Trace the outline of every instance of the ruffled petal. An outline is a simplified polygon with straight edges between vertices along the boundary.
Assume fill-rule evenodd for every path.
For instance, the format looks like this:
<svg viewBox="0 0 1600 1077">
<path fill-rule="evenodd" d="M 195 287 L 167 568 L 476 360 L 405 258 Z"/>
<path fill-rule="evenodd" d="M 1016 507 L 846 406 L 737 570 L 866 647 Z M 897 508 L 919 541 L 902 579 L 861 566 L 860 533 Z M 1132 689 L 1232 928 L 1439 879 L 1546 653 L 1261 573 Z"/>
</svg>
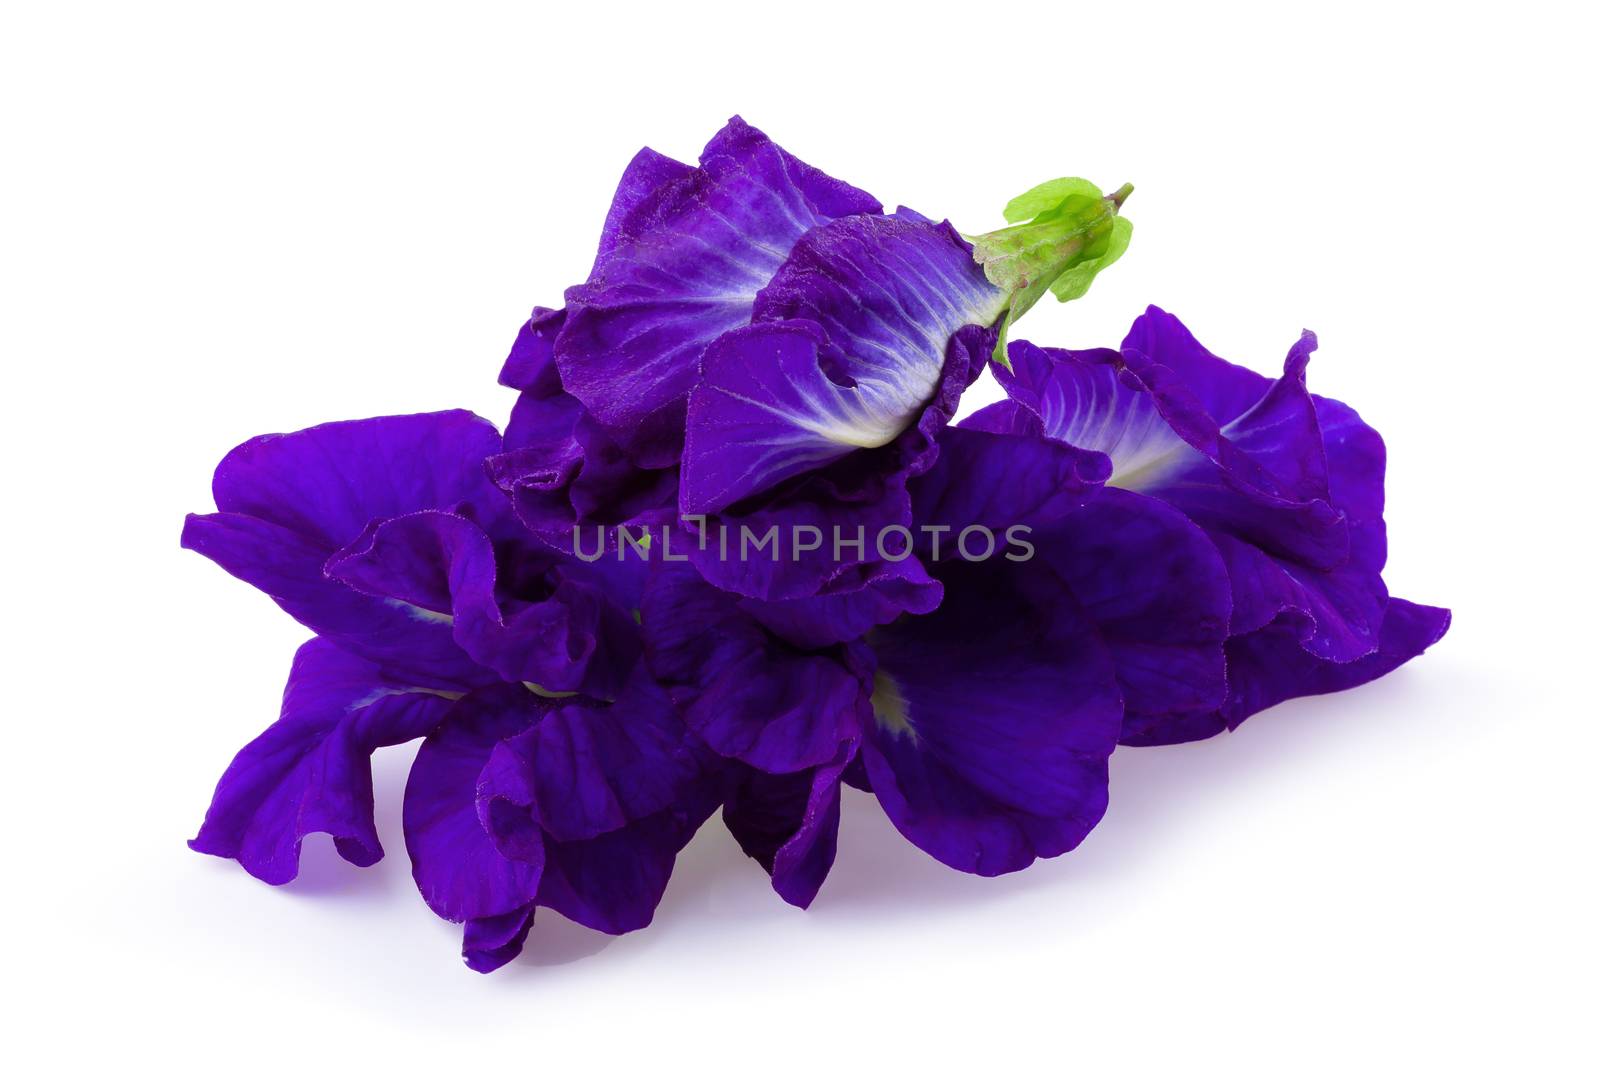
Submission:
<svg viewBox="0 0 1600 1077">
<path fill-rule="evenodd" d="M 1316 405 L 1306 386 L 1306 368 L 1318 342 L 1315 334 L 1305 330 L 1285 358 L 1282 376 L 1272 382 L 1261 398 L 1244 413 L 1220 426 L 1220 434 L 1271 477 L 1275 491 L 1284 498 L 1308 501 L 1330 499 L 1326 453 Z"/>
<path fill-rule="evenodd" d="M 1204 347 L 1177 317 L 1156 306 L 1150 306 L 1132 325 L 1123 342 L 1123 349 L 1146 357 L 1172 371 L 1178 382 L 1187 387 L 1200 409 L 1218 425 L 1226 425 L 1245 413 L 1266 395 L 1271 383 L 1270 379 L 1250 369 L 1219 358 Z"/>
<path fill-rule="evenodd" d="M 522 391 L 535 399 L 548 399 L 565 395 L 554 360 L 555 340 L 565 322 L 566 311 L 542 307 L 535 308 L 520 330 L 499 374 L 499 384 Z M 507 427 L 506 437 L 507 447 L 512 447 L 511 425 Z M 526 435 L 536 435 L 538 431 L 530 426 L 521 431 Z"/>
<path fill-rule="evenodd" d="M 496 970 L 513 960 L 520 954 L 534 922 L 535 905 L 531 903 L 517 910 L 498 916 L 468 920 L 464 926 L 462 952 L 464 962 L 473 971 L 485 974 Z"/>
<path fill-rule="evenodd" d="M 873 562 L 864 566 L 859 577 L 848 580 L 843 591 L 775 602 L 744 598 L 738 605 L 771 632 L 802 649 L 819 649 L 861 638 L 872 628 L 892 621 L 904 614 L 927 614 L 937 608 L 943 594 L 942 586 L 913 555 L 902 559 Z"/>
<path fill-rule="evenodd" d="M 1284 631 L 1292 630 L 1308 653 L 1334 661 L 1350 661 L 1374 651 L 1388 596 L 1380 572 L 1381 562 L 1357 554 L 1334 568 L 1322 570 L 1273 556 L 1225 532 L 1213 532 L 1211 537 L 1226 563 L 1233 594 L 1232 633 L 1242 636 L 1279 620 Z"/>
<path fill-rule="evenodd" d="M 1207 535 L 1180 512 L 1155 499 L 1100 485 L 1109 470 L 1108 457 L 1035 435 L 989 432 L 966 425 L 943 432 L 938 464 L 912 485 L 918 523 L 923 531 L 942 526 L 945 557 L 1000 557 L 1019 562 L 1017 572 L 1050 573 L 1065 583 L 1111 653 L 1131 722 L 1144 712 L 1163 713 L 1221 706 L 1226 690 L 1223 645 L 1228 635 L 1231 600 L 1226 566 Z M 965 538 L 970 527 L 981 530 L 969 551 Z M 1020 428 L 1008 418 L 993 424 L 1003 430 Z"/>
<path fill-rule="evenodd" d="M 808 771 L 774 775 L 751 768 L 742 769 L 723 808 L 724 821 L 744 851 L 759 862 L 770 875 L 775 892 L 787 902 L 801 908 L 810 907 L 835 860 L 840 813 L 841 776 L 856 757 L 858 742 L 844 744 L 832 762 Z"/>
<path fill-rule="evenodd" d="M 1010 349 L 1015 375 L 1003 378 L 1015 402 L 1037 414 L 1046 435 L 1111 457 L 1112 471 L 1107 483 L 1167 500 L 1209 528 L 1225 530 L 1274 553 L 1328 569 L 1348 557 L 1349 541 L 1345 517 L 1329 503 L 1324 455 L 1312 400 L 1305 390 L 1304 370 L 1314 338 L 1302 340 L 1291 353 L 1284 378 L 1275 383 L 1259 378 L 1263 395 L 1224 425 L 1208 412 L 1200 394 L 1162 361 L 1183 349 L 1160 347 L 1169 337 L 1149 330 L 1146 323 L 1181 325 L 1154 307 L 1129 334 L 1155 353 L 1045 350 L 1020 341 Z"/>
<path fill-rule="evenodd" d="M 1118 736 L 1123 711 L 1112 658 L 1063 583 L 1025 566 L 986 561 L 942 565 L 946 596 L 939 610 L 926 617 L 904 619 L 874 634 L 872 646 L 879 663 L 872 720 L 862 751 L 872 788 L 897 828 L 912 842 L 950 867 L 985 876 L 1019 870 L 1038 858 L 1058 855 L 1075 847 L 1103 815 L 1107 800 L 1107 761 Z"/>
<path fill-rule="evenodd" d="M 297 876 L 300 845 L 307 834 L 321 832 L 331 835 L 341 856 L 360 867 L 375 863 L 383 854 L 374 823 L 370 754 L 377 748 L 426 736 L 451 708 L 454 696 L 420 689 L 388 677 L 378 667 L 323 640 L 313 640 L 300 647 L 293 662 L 279 720 L 237 754 L 220 781 L 202 827 L 189 846 L 202 853 L 236 859 L 250 874 L 271 884 L 284 884 Z"/>
<path fill-rule="evenodd" d="M 658 185 L 642 203 L 624 208 L 615 229 L 610 228 L 589 281 L 567 291 L 567 319 L 557 341 L 556 358 L 563 382 L 639 465 L 660 468 L 674 462 L 681 448 L 685 399 L 694 383 L 705 347 L 720 334 L 749 322 L 755 299 L 805 231 L 840 215 L 878 212 L 882 207 L 867 194 L 830 178 L 793 157 L 736 117 L 707 145 L 699 168 Z"/>
<path fill-rule="evenodd" d="M 629 697 L 612 706 L 559 706 L 516 687 L 506 686 L 470 695 L 420 751 L 407 791 L 406 828 L 418 885 L 434 911 L 450 919 L 466 919 L 462 952 L 470 967 L 487 973 L 518 954 L 531 926 L 535 904 L 546 905 L 587 926 L 616 934 L 647 925 L 663 891 L 676 855 L 718 803 L 711 784 L 702 781 L 665 788 L 659 774 L 679 765 L 670 755 L 650 755 L 647 705 Z M 560 840 L 554 831 L 588 811 L 602 813 L 613 808 L 646 812 L 605 833 L 586 840 Z M 605 784 L 601 797 L 586 783 Z"/>
<path fill-rule="evenodd" d="M 1004 376 L 1014 409 L 1036 416 L 1047 435 L 1106 453 L 1114 462 L 1110 482 L 1168 502 L 1205 528 L 1226 562 L 1232 591 L 1232 634 L 1251 633 L 1282 617 L 1313 655 L 1346 662 L 1373 651 L 1387 595 L 1380 574 L 1386 550 L 1382 518 L 1383 444 L 1349 407 L 1307 393 L 1304 372 L 1316 339 L 1308 333 L 1290 350 L 1283 377 L 1272 381 L 1210 355 L 1173 316 L 1152 307 L 1131 329 L 1123 353 L 1046 351 L 1021 342 L 1012 349 L 1014 373 Z M 1019 412 L 995 413 L 985 423 L 1016 422 Z"/>
<path fill-rule="evenodd" d="M 332 551 L 274 523 L 239 514 L 221 513 L 187 517 L 181 545 L 211 559 L 231 574 L 263 591 L 294 619 L 351 652 L 362 655 L 420 686 L 451 690 L 464 689 L 493 679 L 493 675 L 471 660 L 453 640 L 448 623 L 418 608 L 361 594 L 324 575 L 323 564 Z"/>
<path fill-rule="evenodd" d="M 1306 332 L 1286 358 L 1283 377 L 1270 381 L 1209 354 L 1177 319 L 1154 307 L 1134 325 L 1123 348 L 1152 386 L 1151 396 L 1167 415 L 1180 392 L 1195 400 L 1217 427 L 1212 470 L 1181 468 L 1146 489 L 1179 507 L 1207 528 L 1226 560 L 1234 592 L 1233 633 L 1253 632 L 1282 617 L 1282 630 L 1294 632 L 1311 655 L 1346 663 L 1373 651 L 1388 595 L 1380 575 L 1386 554 L 1381 509 L 1384 455 L 1381 439 L 1344 405 L 1309 395 L 1304 373 L 1316 340 Z M 1206 474 L 1222 476 L 1223 482 L 1196 480 Z"/>
<path fill-rule="evenodd" d="M 1295 625 L 1274 626 L 1231 640 L 1228 647 L 1231 692 L 1222 713 L 1228 727 L 1234 728 L 1251 715 L 1290 698 L 1345 690 L 1381 677 L 1418 655 L 1442 638 L 1450 626 L 1451 611 L 1390 598 L 1379 629 L 1377 649 L 1351 662 L 1328 661 L 1311 654 L 1301 645 Z"/>
<path fill-rule="evenodd" d="M 1451 611 L 1394 598 L 1387 602 L 1374 651 L 1350 662 L 1337 662 L 1317 657 L 1302 646 L 1300 622 L 1289 616 L 1252 632 L 1232 638 L 1227 645 L 1229 694 L 1222 708 L 1182 714 L 1148 715 L 1125 726 L 1123 744 L 1143 746 L 1172 744 L 1202 739 L 1236 727 L 1255 713 L 1292 698 L 1345 690 L 1375 680 L 1420 654 L 1444 636 L 1450 624 Z"/>
<path fill-rule="evenodd" d="M 406 787 L 403 820 L 413 876 L 424 900 L 437 915 L 450 921 L 479 921 L 471 933 L 479 936 L 491 926 L 481 921 L 519 915 L 535 899 L 543 869 L 542 854 L 509 860 L 498 851 L 477 814 L 477 782 L 488 758 L 502 740 L 520 734 L 540 713 L 532 701 L 525 706 L 507 705 L 508 692 L 501 690 L 463 698 L 424 742 L 413 765 Z M 464 950 L 486 948 L 481 937 Z M 501 940 L 489 949 L 502 950 L 507 941 Z"/>
<path fill-rule="evenodd" d="M 465 410 L 330 423 L 289 434 L 260 436 L 237 447 L 219 464 L 212 484 L 218 510 L 271 522 L 332 551 L 357 536 L 369 522 L 425 509 L 464 509 L 469 515 L 484 516 L 496 513 L 503 501 L 483 473 L 482 461 L 500 449 L 500 438 L 493 425 Z"/>
<path fill-rule="evenodd" d="M 510 736 L 494 750 L 493 765 L 484 771 L 480 795 L 526 806 L 542 831 L 558 841 L 577 841 L 611 831 L 666 808 L 681 799 L 702 776 L 702 767 L 670 699 L 640 668 L 619 700 L 609 705 L 578 701 L 555 707 L 539 722 L 519 735 Z"/>
<path fill-rule="evenodd" d="M 1329 495 L 1332 501 L 1346 516 L 1351 530 L 1351 547 L 1360 556 L 1381 567 L 1387 555 L 1383 520 L 1386 447 L 1379 433 L 1363 421 L 1354 409 L 1339 401 L 1317 396 L 1312 397 L 1327 459 Z"/>
<path fill-rule="evenodd" d="M 1130 722 L 1138 722 L 1146 715 L 1219 708 L 1228 691 L 1224 648 L 1229 632 L 1231 594 L 1226 564 L 1204 532 L 1176 510 L 1155 499 L 1108 487 L 1067 517 L 1031 536 L 1036 566 L 1051 569 L 1065 581 L 1111 653 Z"/>
<path fill-rule="evenodd" d="M 1171 502 L 1207 528 L 1227 531 L 1271 553 L 1321 569 L 1342 564 L 1350 551 L 1346 516 L 1330 502 L 1326 457 L 1313 399 L 1306 388 L 1305 371 L 1317 338 L 1306 332 L 1286 357 L 1283 376 L 1274 381 L 1222 372 L 1215 357 L 1198 360 L 1194 340 L 1178 320 L 1154 307 L 1133 326 L 1122 352 L 1129 376 L 1146 389 L 1158 412 L 1205 462 L 1190 454 L 1171 454 L 1161 466 L 1146 470 L 1134 488 Z M 1265 382 L 1263 393 L 1244 410 L 1234 415 L 1244 385 L 1257 383 Z M 1209 381 L 1195 382 L 1190 367 L 1217 370 Z"/>
<path fill-rule="evenodd" d="M 501 695 L 502 705 L 519 712 L 531 706 L 542 714 L 535 725 L 492 747 L 477 779 L 477 816 L 494 850 L 509 860 L 543 864 L 536 904 L 549 907 L 588 927 L 615 934 L 646 926 L 664 890 L 676 856 L 719 803 L 718 786 L 709 776 L 676 787 L 668 794 L 646 768 L 663 761 L 637 749 L 650 741 L 650 731 L 629 728 L 631 718 L 650 719 L 638 704 L 621 701 L 611 709 L 587 704 L 588 714 L 577 714 L 559 703 L 526 695 L 517 700 Z M 668 806 L 587 839 L 560 840 L 540 823 L 553 824 L 567 832 L 584 830 L 584 817 L 617 809 L 625 817 L 652 798 Z M 469 930 L 468 943 L 493 952 L 497 939 L 526 934 L 525 925 L 505 921 L 481 926 L 488 940 L 476 942 Z M 529 737 L 553 719 L 558 724 L 546 738 Z M 662 765 L 670 772 L 680 761 L 669 757 Z M 523 690 L 506 687 L 495 692 L 514 694 Z M 561 803 L 570 793 L 579 803 Z M 606 786 L 599 795 L 591 782 Z M 572 774 L 561 774 L 563 760 Z"/>
<path fill-rule="evenodd" d="M 664 892 L 677 856 L 717 806 L 718 799 L 704 786 L 695 788 L 694 795 L 668 809 L 586 841 L 550 843 L 539 901 L 579 924 L 610 934 L 621 934 L 648 926 Z"/>
<path fill-rule="evenodd" d="M 297 620 L 345 648 L 425 685 L 460 688 L 483 682 L 486 674 L 453 643 L 448 625 L 427 611 L 403 602 L 358 594 L 324 574 L 325 561 L 373 522 L 426 509 L 454 510 L 489 525 L 504 512 L 504 499 L 483 474 L 483 461 L 501 443 L 491 424 L 461 411 L 328 424 L 291 434 L 262 436 L 238 447 L 219 465 L 213 485 L 219 513 L 187 518 L 182 545 L 214 560 L 227 571 L 264 591 Z"/>
<path fill-rule="evenodd" d="M 530 682 L 552 691 L 579 691 L 605 699 L 615 696 L 640 653 L 636 628 L 627 614 L 581 577 L 604 567 L 587 570 L 575 563 L 560 564 L 553 555 L 514 547 L 504 552 L 507 564 L 502 581 L 495 547 L 489 536 L 471 520 L 446 512 L 420 512 L 375 524 L 328 561 L 327 574 L 361 592 L 404 604 L 447 620 L 456 643 L 475 660 L 511 682 Z"/>
<path fill-rule="evenodd" d="M 657 225 L 662 214 L 672 211 L 685 186 L 691 182 L 696 172 L 695 168 L 646 147 L 639 151 L 626 168 L 613 197 L 598 245 L 596 269 L 617 246 L 632 242 Z"/>
<path fill-rule="evenodd" d="M 522 390 L 506 429 L 503 452 L 488 460 L 488 475 L 510 498 L 517 516 L 528 529 L 555 549 L 569 549 L 573 528 L 592 525 L 605 527 L 670 517 L 677 502 L 677 469 L 640 469 L 577 400 L 563 389 L 554 359 L 555 342 L 567 313 L 538 307 L 519 334 L 502 371 L 501 383 Z"/>
</svg>

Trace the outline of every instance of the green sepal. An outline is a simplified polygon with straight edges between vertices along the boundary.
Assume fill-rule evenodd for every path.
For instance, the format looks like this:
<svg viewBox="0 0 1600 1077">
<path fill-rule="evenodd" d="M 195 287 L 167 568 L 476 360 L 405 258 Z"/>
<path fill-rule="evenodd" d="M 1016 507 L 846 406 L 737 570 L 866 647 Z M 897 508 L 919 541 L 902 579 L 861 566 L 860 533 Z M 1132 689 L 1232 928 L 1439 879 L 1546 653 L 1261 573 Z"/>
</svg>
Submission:
<svg viewBox="0 0 1600 1077">
<path fill-rule="evenodd" d="M 993 359 L 1009 369 L 1005 350 L 1011 325 L 1048 292 L 1063 302 L 1083 296 L 1098 273 L 1116 261 L 1126 249 L 1133 233 L 1131 223 L 1119 215 L 1120 207 L 1133 188 L 1127 184 L 1109 196 L 1085 179 L 1068 177 L 1047 181 L 1012 199 L 1004 209 L 1008 227 L 969 239 L 988 280 L 1008 295 Z"/>
<path fill-rule="evenodd" d="M 1058 207 L 1070 196 L 1085 196 L 1091 199 L 1101 199 L 1104 193 L 1093 183 L 1079 177 L 1063 177 L 1047 181 L 1014 198 L 1006 206 L 1002 214 L 1009 225 L 1034 219 L 1049 211 Z"/>
</svg>

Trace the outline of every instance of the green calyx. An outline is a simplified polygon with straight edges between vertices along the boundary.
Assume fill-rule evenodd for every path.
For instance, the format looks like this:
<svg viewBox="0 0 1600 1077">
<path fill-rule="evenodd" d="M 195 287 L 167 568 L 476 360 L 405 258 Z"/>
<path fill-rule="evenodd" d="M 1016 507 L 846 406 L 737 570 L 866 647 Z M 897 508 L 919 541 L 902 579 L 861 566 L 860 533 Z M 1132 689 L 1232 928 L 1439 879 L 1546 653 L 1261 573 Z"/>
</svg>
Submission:
<svg viewBox="0 0 1600 1077">
<path fill-rule="evenodd" d="M 1009 226 L 990 233 L 967 237 L 988 280 L 1008 295 L 993 359 L 1010 369 L 1006 350 L 1010 327 L 1048 291 L 1064 303 L 1085 294 L 1096 275 L 1117 260 L 1128 247 L 1133 225 L 1118 212 L 1133 188 L 1127 184 L 1108 195 L 1086 180 L 1068 177 L 1047 181 L 1012 199 L 1003 211 Z"/>
</svg>

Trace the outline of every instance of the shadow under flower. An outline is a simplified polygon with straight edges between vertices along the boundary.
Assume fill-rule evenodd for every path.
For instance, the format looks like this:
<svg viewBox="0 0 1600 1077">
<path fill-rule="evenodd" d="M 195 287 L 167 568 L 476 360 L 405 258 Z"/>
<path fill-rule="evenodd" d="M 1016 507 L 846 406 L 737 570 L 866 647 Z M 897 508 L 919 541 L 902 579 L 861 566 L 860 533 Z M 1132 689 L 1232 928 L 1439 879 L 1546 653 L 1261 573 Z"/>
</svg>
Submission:
<svg viewBox="0 0 1600 1077">
<path fill-rule="evenodd" d="M 530 972 L 543 968 L 565 965 L 596 956 L 616 942 L 618 938 L 580 925 L 549 909 L 539 909 L 536 915 L 535 924 L 523 953 L 507 967 L 506 971 L 520 967 Z"/>
</svg>

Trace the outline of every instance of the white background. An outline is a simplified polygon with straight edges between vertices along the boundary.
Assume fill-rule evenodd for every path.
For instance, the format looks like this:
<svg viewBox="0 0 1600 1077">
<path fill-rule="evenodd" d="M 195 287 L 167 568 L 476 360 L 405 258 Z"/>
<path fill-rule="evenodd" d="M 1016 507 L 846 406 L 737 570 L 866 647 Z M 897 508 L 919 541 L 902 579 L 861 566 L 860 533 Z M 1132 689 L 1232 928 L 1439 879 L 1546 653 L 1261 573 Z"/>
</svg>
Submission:
<svg viewBox="0 0 1600 1077">
<path fill-rule="evenodd" d="M 1596 213 L 1594 33 L 1575 4 L 1303 5 L 980 4 L 887 6 L 848 4 L 461 5 L 13 4 L 0 24 L 7 693 L 4 774 L 7 1053 L 51 1071 L 71 1060 L 181 1072 L 500 1072 L 918 1072 L 1574 1072 L 1595 1065 L 1595 371 Z M 1168 306 L 1220 353 L 1270 373 L 1303 325 L 1322 334 L 1312 387 L 1351 402 L 1388 438 L 1392 590 L 1457 611 L 1446 641 L 1392 678 L 1345 695 L 1286 704 L 1209 743 L 1116 754 L 1110 814 L 1078 852 L 999 881 L 950 873 L 899 839 L 869 798 L 850 796 L 835 873 L 810 913 L 783 906 L 715 821 L 689 849 L 651 929 L 612 941 L 543 913 L 523 959 L 487 979 L 460 966 L 457 929 L 433 919 L 411 887 L 397 820 L 408 749 L 378 756 L 379 823 L 390 858 L 362 872 L 311 840 L 301 880 L 277 891 L 184 848 L 230 755 L 271 720 L 300 630 L 262 597 L 176 544 L 183 513 L 208 510 L 210 468 L 238 440 L 333 419 L 466 405 L 502 422 L 512 399 L 493 379 L 525 312 L 583 277 L 615 179 L 640 144 L 686 159 L 735 111 L 820 168 L 973 232 L 996 226 L 1007 198 L 1057 174 L 1136 184 L 1133 248 L 1083 301 L 1030 314 L 1021 333 L 1049 345 L 1112 345 L 1147 301 Z"/>
</svg>

